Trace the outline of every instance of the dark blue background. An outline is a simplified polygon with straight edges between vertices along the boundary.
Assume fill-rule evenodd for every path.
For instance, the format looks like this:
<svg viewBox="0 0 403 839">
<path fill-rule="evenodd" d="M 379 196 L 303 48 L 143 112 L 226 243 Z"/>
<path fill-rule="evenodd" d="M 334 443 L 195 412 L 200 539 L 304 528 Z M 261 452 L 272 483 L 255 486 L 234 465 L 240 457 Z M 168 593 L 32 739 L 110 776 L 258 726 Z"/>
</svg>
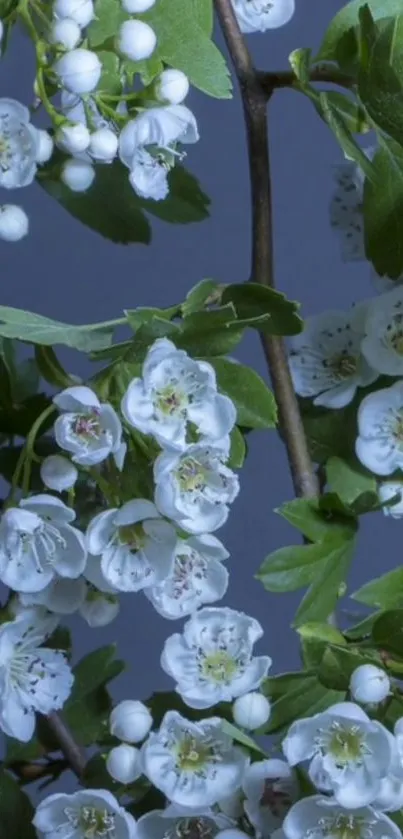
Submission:
<svg viewBox="0 0 403 839">
<path fill-rule="evenodd" d="M 242 282 L 248 277 L 250 244 L 249 191 L 244 130 L 238 89 L 232 101 L 216 101 L 192 91 L 188 103 L 197 116 L 202 140 L 188 149 L 187 165 L 213 200 L 210 220 L 193 226 L 170 226 L 154 220 L 152 246 L 115 246 L 73 219 L 37 186 L 12 194 L 12 200 L 23 203 L 31 218 L 30 236 L 18 245 L 0 243 L 0 259 L 2 280 L 1 303 L 28 309 L 54 318 L 78 324 L 118 317 L 124 307 L 171 305 L 182 298 L 200 278 L 210 277 L 223 282 Z M 337 144 L 305 97 L 290 90 L 276 91 L 270 106 L 270 142 L 272 155 L 276 283 L 287 295 L 302 302 L 303 315 L 345 306 L 372 293 L 367 263 L 343 264 L 337 239 L 329 228 L 328 207 L 333 187 L 331 165 L 343 160 Z M 259 645 L 274 658 L 273 673 L 298 667 L 298 641 L 289 626 L 300 596 L 268 594 L 253 577 L 264 557 L 276 548 L 298 540 L 297 534 L 272 510 L 293 495 L 285 453 L 275 432 L 256 432 L 251 436 L 249 457 L 241 475 L 241 492 L 226 526 L 218 534 L 232 554 L 227 564 L 232 578 L 224 603 L 254 615 L 265 627 L 265 639 Z M 159 669 L 159 657 L 165 637 L 178 629 L 178 624 L 164 621 L 141 594 L 124 597 L 119 618 L 103 630 L 91 630 L 78 618 L 71 621 L 76 637 L 76 656 L 115 639 L 121 656 L 129 662 L 129 668 L 112 687 L 116 697 L 144 698 L 157 689 L 173 687 L 170 679 Z M 317 47 L 329 21 L 342 5 L 338 0 L 297 0 L 297 10 L 291 23 L 282 29 L 249 37 L 248 42 L 260 69 L 286 69 L 289 52 L 298 47 Z M 358 552 L 351 578 L 353 586 L 398 564 L 401 558 L 400 524 L 375 514 L 363 520 Z M 15 32 L 9 52 L 0 65 L 0 94 L 31 104 L 32 66 L 31 44 L 24 35 Z M 237 352 L 237 357 L 266 376 L 259 340 L 250 334 Z M 85 375 L 89 368 L 82 357 L 71 355 L 75 373 Z"/>
</svg>

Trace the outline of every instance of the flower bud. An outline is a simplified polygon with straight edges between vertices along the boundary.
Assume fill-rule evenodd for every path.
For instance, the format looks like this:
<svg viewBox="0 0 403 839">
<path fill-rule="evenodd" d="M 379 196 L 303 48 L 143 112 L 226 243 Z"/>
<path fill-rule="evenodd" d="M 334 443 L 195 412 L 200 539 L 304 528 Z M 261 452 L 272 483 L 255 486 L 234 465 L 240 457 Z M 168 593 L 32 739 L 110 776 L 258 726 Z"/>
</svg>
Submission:
<svg viewBox="0 0 403 839">
<path fill-rule="evenodd" d="M 245 729 L 254 730 L 265 724 L 269 719 L 271 711 L 270 703 L 264 695 L 258 692 L 251 692 L 237 698 L 233 704 L 232 711 L 234 720 L 237 725 Z"/>
<path fill-rule="evenodd" d="M 53 152 L 54 145 L 53 140 L 49 133 L 45 130 L 41 129 L 37 129 L 37 143 L 36 162 L 40 164 L 46 163 L 51 157 Z"/>
<path fill-rule="evenodd" d="M 109 162 L 113 160 L 117 154 L 118 144 L 118 138 L 114 131 L 107 127 L 102 127 L 93 132 L 90 137 L 89 152 L 94 159 L 103 162 Z"/>
<path fill-rule="evenodd" d="M 90 133 L 86 125 L 79 123 L 72 125 L 66 124 L 57 129 L 55 139 L 56 143 L 60 149 L 72 155 L 86 151 L 90 142 Z"/>
<path fill-rule="evenodd" d="M 98 628 L 106 626 L 114 620 L 119 612 L 120 604 L 117 596 L 110 594 L 106 594 L 90 588 L 86 598 L 80 609 L 80 614 L 91 628 Z"/>
<path fill-rule="evenodd" d="M 53 8 L 53 13 L 55 18 L 61 20 L 67 18 L 73 20 L 81 28 L 86 27 L 94 17 L 94 8 L 92 0 L 55 0 Z"/>
<path fill-rule="evenodd" d="M 91 185 L 95 177 L 95 170 L 92 165 L 84 161 L 75 158 L 71 158 L 64 163 L 60 177 L 63 183 L 70 189 L 75 192 L 85 192 Z"/>
<path fill-rule="evenodd" d="M 117 705 L 113 710 L 110 716 L 110 728 L 111 734 L 123 741 L 130 743 L 134 743 L 142 741 L 147 735 L 152 725 L 153 720 L 149 710 L 142 702 L 135 700 L 124 700 Z"/>
<path fill-rule="evenodd" d="M 71 50 L 75 48 L 81 39 L 81 31 L 77 22 L 69 18 L 65 18 L 61 19 L 56 19 L 52 24 L 50 32 L 50 41 L 54 44 L 60 44 L 67 50 Z"/>
<path fill-rule="evenodd" d="M 27 235 L 29 227 L 29 223 L 28 216 L 22 208 L 16 205 L 2 205 L 0 208 L 0 240 L 12 242 L 17 242 Z"/>
<path fill-rule="evenodd" d="M 145 22 L 138 20 L 127 20 L 120 26 L 118 38 L 118 48 L 121 54 L 134 61 L 138 61 L 146 59 L 150 57 L 156 47 L 157 39 L 154 30 Z"/>
<path fill-rule="evenodd" d="M 364 664 L 355 669 L 351 676 L 350 683 L 350 691 L 353 699 L 357 702 L 362 704 L 373 703 L 378 703 L 384 700 L 388 695 L 390 691 L 390 681 L 386 672 L 377 666 L 370 664 Z"/>
<path fill-rule="evenodd" d="M 41 479 L 46 487 L 57 492 L 63 492 L 73 487 L 78 477 L 78 469 L 67 458 L 61 455 L 50 455 L 44 459 L 41 465 L 40 470 Z"/>
<path fill-rule="evenodd" d="M 139 750 L 131 745 L 122 744 L 110 750 L 106 763 L 107 770 L 113 779 L 123 784 L 129 784 L 136 780 L 142 773 L 141 764 L 139 758 Z"/>
<path fill-rule="evenodd" d="M 134 14 L 146 12 L 148 10 L 155 4 L 156 0 L 122 0 L 122 8 L 130 14 Z"/>
<path fill-rule="evenodd" d="M 66 53 L 54 64 L 53 68 L 55 72 L 59 77 L 61 83 L 69 92 L 78 94 L 89 93 L 95 89 L 101 76 L 102 66 L 97 54 L 87 49 L 79 48 Z"/>
<path fill-rule="evenodd" d="M 189 82 L 187 77 L 182 71 L 174 69 L 167 69 L 162 72 L 156 81 L 155 88 L 156 96 L 159 101 L 170 104 L 175 105 L 182 103 L 188 94 L 189 88 Z"/>
</svg>

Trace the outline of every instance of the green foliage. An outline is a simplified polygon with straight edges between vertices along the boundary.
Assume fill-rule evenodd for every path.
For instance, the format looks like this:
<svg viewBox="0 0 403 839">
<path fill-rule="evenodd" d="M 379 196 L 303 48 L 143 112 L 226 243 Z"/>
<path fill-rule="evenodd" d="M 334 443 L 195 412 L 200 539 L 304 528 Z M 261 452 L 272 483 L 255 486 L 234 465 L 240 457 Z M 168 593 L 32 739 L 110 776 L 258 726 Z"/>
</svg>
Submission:
<svg viewBox="0 0 403 839">
<path fill-rule="evenodd" d="M 358 26 L 360 9 L 364 6 L 365 0 L 353 0 L 339 11 L 331 22 L 326 32 L 315 61 L 336 61 L 343 67 L 349 68 L 357 57 L 358 45 L 355 35 L 355 30 Z M 366 4 L 369 8 L 375 21 L 398 15 L 401 11 L 401 0 L 367 0 Z"/>
<path fill-rule="evenodd" d="M 344 460 L 338 457 L 331 457 L 327 460 L 326 467 L 326 477 L 329 490 L 335 492 L 341 500 L 347 505 L 352 505 L 361 495 L 370 493 L 376 496 L 376 492 L 377 484 L 374 476 L 362 467 L 357 459 Z"/>
<path fill-rule="evenodd" d="M 34 808 L 26 794 L 21 790 L 17 781 L 6 771 L 0 769 L 0 839 L 36 839 L 36 832 L 32 824 L 32 820 L 34 815 Z"/>
<path fill-rule="evenodd" d="M 373 160 L 373 167 L 376 177 L 375 181 L 366 181 L 364 187 L 364 199 L 363 203 L 365 244 L 366 254 L 373 264 L 378 274 L 382 276 L 386 275 L 391 278 L 398 278 L 403 272 L 403 250 L 401 245 L 403 234 L 403 147 L 392 139 L 379 136 L 380 146 Z"/>
<path fill-rule="evenodd" d="M 241 468 L 244 462 L 246 454 L 246 443 L 243 435 L 239 428 L 235 425 L 230 435 L 231 444 L 228 465 L 234 469 Z"/>
<path fill-rule="evenodd" d="M 379 615 L 374 624 L 372 631 L 372 638 L 375 644 L 378 648 L 397 655 L 403 659 L 403 609 L 391 609 Z"/>
<path fill-rule="evenodd" d="M 231 303 L 235 308 L 238 318 L 243 319 L 265 316 L 265 320 L 261 326 L 263 332 L 276 335 L 294 335 L 300 333 L 303 328 L 303 322 L 298 313 L 301 304 L 294 301 L 289 301 L 284 294 L 252 282 L 242 284 L 227 285 L 222 292 L 221 303 Z"/>
<path fill-rule="evenodd" d="M 364 154 L 365 162 L 358 150 L 359 161 L 357 159 L 357 147 L 351 135 L 355 133 L 366 134 L 370 128 L 364 108 L 348 96 L 337 91 L 320 92 L 312 87 L 303 90 L 309 97 L 319 115 L 329 126 L 335 135 L 342 149 L 359 163 L 363 163 L 366 170 L 369 171 L 368 159 Z M 353 140 L 354 148 L 350 147 Z"/>
<path fill-rule="evenodd" d="M 322 685 L 314 671 L 309 670 L 292 673 L 287 673 L 266 679 L 262 686 L 263 692 L 272 702 L 272 710 L 270 718 L 267 724 L 257 731 L 257 734 L 264 733 L 269 734 L 283 732 L 294 720 L 309 716 L 320 712 L 337 702 L 344 700 L 345 694 L 337 690 L 329 689 Z"/>
<path fill-rule="evenodd" d="M 110 346 L 113 336 L 114 326 L 107 323 L 91 324 L 78 326 L 65 324 L 40 315 L 12 307 L 0 306 L 0 336 L 17 339 L 26 342 L 48 346 L 60 344 L 86 352 Z"/>
<path fill-rule="evenodd" d="M 349 120 L 345 119 L 344 115 L 340 108 L 334 104 L 334 99 L 326 92 L 320 92 L 316 103 L 321 115 L 335 136 L 346 158 L 357 163 L 368 178 L 373 179 L 371 163 L 353 136 L 352 131 L 349 124 Z M 346 102 L 350 101 L 346 99 Z"/>
<path fill-rule="evenodd" d="M 384 575 L 368 582 L 351 595 L 354 600 L 377 609 L 388 610 L 399 609 L 403 609 L 403 567 L 399 567 Z"/>
<path fill-rule="evenodd" d="M 397 143 L 403 144 L 403 111 L 402 107 L 403 81 L 402 77 L 403 65 L 403 15 L 399 15 L 384 22 L 382 26 L 376 25 L 367 6 L 364 6 L 360 14 L 360 66 L 358 76 L 358 92 L 361 100 L 373 122 L 383 131 L 387 132 Z"/>
<path fill-rule="evenodd" d="M 378 666 L 383 664 L 374 650 L 354 648 L 343 646 L 330 645 L 325 648 L 318 669 L 318 676 L 322 684 L 330 688 L 344 691 L 348 691 L 351 676 L 355 669 L 359 666 L 370 663 Z"/>
<path fill-rule="evenodd" d="M 270 428 L 275 426 L 277 419 L 277 413 L 275 401 L 273 395 L 261 377 L 251 368 L 225 358 L 217 358 L 212 360 L 208 359 L 215 369 L 219 391 L 230 397 L 234 403 L 237 411 L 237 424 L 249 428 Z"/>
<path fill-rule="evenodd" d="M 185 301 L 181 304 L 181 312 L 184 318 L 185 317 L 196 311 L 204 308 L 211 302 L 220 302 L 222 293 L 225 287 L 218 284 L 213 280 L 209 279 L 204 279 L 198 283 L 187 293 Z"/>
<path fill-rule="evenodd" d="M 107 721 L 111 708 L 111 700 L 106 688 L 107 684 L 121 673 L 125 666 L 123 661 L 115 659 L 116 646 L 112 644 L 96 650 L 83 658 L 73 669 L 74 679 L 73 689 L 68 700 L 63 709 L 63 717 L 72 731 L 77 742 L 81 745 L 91 745 L 97 742 L 102 742 L 108 735 Z"/>
</svg>

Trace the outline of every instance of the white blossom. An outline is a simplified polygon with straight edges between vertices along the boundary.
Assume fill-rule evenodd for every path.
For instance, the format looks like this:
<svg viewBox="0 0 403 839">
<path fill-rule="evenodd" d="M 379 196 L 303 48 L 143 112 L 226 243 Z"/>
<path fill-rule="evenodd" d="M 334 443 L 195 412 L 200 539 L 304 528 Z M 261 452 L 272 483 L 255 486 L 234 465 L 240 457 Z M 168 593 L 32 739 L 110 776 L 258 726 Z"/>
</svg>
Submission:
<svg viewBox="0 0 403 839">
<path fill-rule="evenodd" d="M 121 806 L 111 792 L 101 789 L 85 789 L 71 794 L 57 793 L 47 797 L 39 805 L 34 816 L 33 823 L 41 839 L 106 839 L 135 839 L 136 833 L 136 823 L 133 817 Z"/>
<path fill-rule="evenodd" d="M 390 680 L 387 674 L 383 669 L 371 664 L 365 664 L 356 668 L 351 675 L 349 687 L 352 698 L 357 702 L 362 704 L 382 702 L 390 693 Z"/>
<path fill-rule="evenodd" d="M 142 198 L 158 201 L 165 199 L 169 193 L 168 174 L 170 167 L 161 156 L 154 156 L 140 146 L 132 155 L 129 177 L 130 184 L 137 195 Z"/>
<path fill-rule="evenodd" d="M 176 680 L 176 689 L 185 703 L 191 707 L 201 709 L 211 707 L 220 702 L 230 701 L 234 698 L 258 687 L 266 676 L 272 660 L 267 656 L 253 657 L 253 644 L 263 636 L 263 630 L 258 621 L 244 614 L 228 608 L 212 608 L 203 609 L 195 613 L 186 623 L 182 634 L 175 633 L 166 640 L 161 658 L 162 669 Z"/>
<path fill-rule="evenodd" d="M 59 127 L 56 133 L 55 138 L 56 145 L 61 149 L 67 153 L 73 155 L 80 153 L 86 150 L 90 143 L 90 133 L 87 127 L 81 121 L 74 124 L 69 124 L 67 123 Z"/>
<path fill-rule="evenodd" d="M 119 703 L 115 707 L 111 713 L 109 723 L 111 734 L 121 740 L 130 744 L 142 742 L 150 731 L 153 721 L 152 716 L 146 705 L 140 701 L 136 700 L 124 700 Z"/>
<path fill-rule="evenodd" d="M 97 86 L 101 75 L 102 67 L 100 59 L 96 53 L 83 48 L 77 48 L 67 52 L 58 59 L 53 66 L 53 70 L 58 76 L 63 87 L 71 93 L 80 94 L 88 93 L 94 90 Z"/>
<path fill-rule="evenodd" d="M 156 80 L 155 85 L 155 91 L 157 99 L 163 103 L 176 105 L 182 103 L 186 97 L 189 91 L 189 81 L 187 76 L 180 70 L 169 68 L 161 73 Z"/>
<path fill-rule="evenodd" d="M 380 373 L 396 376 L 403 376 L 403 286 L 398 286 L 391 291 L 374 298 L 368 307 L 366 322 L 366 335 L 362 343 L 362 351 L 369 364 Z"/>
<path fill-rule="evenodd" d="M 365 260 L 364 235 L 362 203 L 363 198 L 362 179 L 357 176 L 358 168 L 355 163 L 350 162 L 336 165 L 332 168 L 337 185 L 330 204 L 330 222 L 332 227 L 340 236 L 342 257 L 345 262 Z"/>
<path fill-rule="evenodd" d="M 93 555 L 101 557 L 101 569 L 106 581 L 118 591 L 138 591 L 163 580 L 170 572 L 173 566 L 176 541 L 176 532 L 172 525 L 161 518 L 154 504 L 145 499 L 135 499 L 124 504 L 120 509 L 114 508 L 100 513 L 92 519 L 88 526 L 86 535 L 88 551 Z"/>
<path fill-rule="evenodd" d="M 375 291 L 379 294 L 383 294 L 393 290 L 403 283 L 403 273 L 395 279 L 391 279 L 386 276 L 379 276 L 374 268 L 371 264 L 370 269 L 370 277 L 372 285 Z"/>
<path fill-rule="evenodd" d="M 62 167 L 60 177 L 61 181 L 72 191 L 80 193 L 88 190 L 92 184 L 95 178 L 95 170 L 91 164 L 83 160 L 72 157 L 65 161 Z"/>
<path fill-rule="evenodd" d="M 172 805 L 165 810 L 153 810 L 140 817 L 137 824 L 137 839 L 167 839 L 167 837 L 181 837 L 181 839 L 216 839 L 222 829 L 232 823 L 230 820 L 221 814 L 215 812 L 209 807 L 192 808 L 180 807 Z"/>
<path fill-rule="evenodd" d="M 148 59 L 154 51 L 157 43 L 157 38 L 155 33 L 151 26 L 145 22 L 140 20 L 126 20 L 121 25 L 119 29 L 117 43 L 119 52 L 124 56 L 134 61 L 139 61 Z"/>
<path fill-rule="evenodd" d="M 311 760 L 309 771 L 310 777 L 314 784 L 324 792 L 332 792 L 337 801 L 341 806 L 354 809 L 368 805 L 374 800 L 379 792 L 381 779 L 387 776 L 390 771 L 393 753 L 390 734 L 379 722 L 371 721 L 362 709 L 353 703 L 346 702 L 333 705 L 324 712 L 309 718 L 298 720 L 291 725 L 283 742 L 283 751 L 290 765 L 293 766 L 305 760 Z"/>
<path fill-rule="evenodd" d="M 295 0 L 232 0 L 232 4 L 242 33 L 263 32 L 280 27 L 289 22 L 293 15 L 295 10 Z"/>
<path fill-rule="evenodd" d="M 216 375 L 214 369 L 209 363 L 192 359 L 185 351 L 177 349 L 170 340 L 163 338 L 155 341 L 147 355 L 142 368 L 142 378 L 133 378 L 122 400 L 122 412 L 128 424 L 144 433 L 153 435 L 163 449 L 171 448 L 179 451 L 184 450 L 190 441 L 187 437 L 191 427 L 200 437 L 200 443 L 220 440 L 230 433 L 236 421 L 236 409 L 230 397 L 217 393 Z"/>
<path fill-rule="evenodd" d="M 131 169 L 133 159 L 139 147 L 155 146 L 163 150 L 172 151 L 172 145 L 178 142 L 184 144 L 197 142 L 199 138 L 196 120 L 191 111 L 185 105 L 170 105 L 146 109 L 125 125 L 121 132 L 119 140 L 119 156 L 124 165 Z"/>
<path fill-rule="evenodd" d="M 118 615 L 120 608 L 120 603 L 117 595 L 101 592 L 96 589 L 91 585 L 88 584 L 85 597 L 79 608 L 79 613 L 91 628 L 99 628 L 110 624 Z"/>
<path fill-rule="evenodd" d="M 234 721 L 239 727 L 249 730 L 255 730 L 266 724 L 270 718 L 271 710 L 271 706 L 269 700 L 261 693 L 253 691 L 240 696 L 235 700 L 232 710 Z"/>
<path fill-rule="evenodd" d="M 227 590 L 229 577 L 227 569 L 222 564 L 229 555 L 222 543 L 212 534 L 202 534 L 188 539 L 178 539 L 176 546 L 173 569 L 166 579 L 160 583 L 144 590 L 145 595 L 152 603 L 157 612 L 167 619 L 177 619 L 193 613 L 202 605 L 209 604 L 221 599 Z"/>
<path fill-rule="evenodd" d="M 63 577 L 55 576 L 47 586 L 39 592 L 31 593 L 20 593 L 19 598 L 23 606 L 42 606 L 55 614 L 64 615 L 72 614 L 78 610 L 84 602 L 87 591 L 87 584 L 85 578 L 81 576 L 75 579 L 70 579 Z"/>
<path fill-rule="evenodd" d="M 227 519 L 229 511 L 228 505 L 234 501 L 239 491 L 239 482 L 237 476 L 225 463 L 228 457 L 228 446 L 195 444 L 189 445 L 185 453 L 162 452 L 154 462 L 155 503 L 161 513 L 179 524 L 182 529 L 190 533 L 199 534 L 215 531 L 224 524 Z"/>
<path fill-rule="evenodd" d="M 6 204 L 8 205 L 0 205 L 0 240 L 4 241 L 13 242 L 19 241 L 27 235 L 29 230 L 29 220 L 25 211 L 17 205 Z M 1 159 L 0 161 L 0 170 L 1 168 Z"/>
<path fill-rule="evenodd" d="M 94 131 L 91 135 L 88 151 L 92 158 L 97 161 L 105 163 L 112 162 L 116 156 L 118 148 L 118 138 L 115 131 L 106 126 L 103 126 Z"/>
<path fill-rule="evenodd" d="M 56 575 L 73 579 L 81 575 L 85 567 L 87 553 L 83 534 L 70 524 L 75 518 L 75 512 L 59 499 L 47 494 L 40 494 L 21 500 L 18 507 L 12 507 L 6 510 L 0 519 L 0 578 L 3 583 L 18 592 L 33 593 L 40 591 L 46 587 Z"/>
<path fill-rule="evenodd" d="M 159 731 L 151 733 L 142 748 L 143 771 L 156 788 L 162 791 L 171 802 L 190 807 L 211 805 L 232 792 L 234 788 L 239 787 L 248 761 L 246 754 L 238 747 L 233 745 L 232 739 L 222 730 L 222 720 L 214 716 L 195 723 L 191 722 L 175 711 L 168 711 L 164 716 Z"/>
<path fill-rule="evenodd" d="M 53 7 L 53 13 L 56 19 L 62 20 L 65 19 L 70 19 L 77 23 L 80 28 L 84 28 L 91 22 L 94 17 L 94 6 L 92 0 L 55 0 Z"/>
<path fill-rule="evenodd" d="M 40 467 L 40 474 L 44 485 L 48 488 L 58 492 L 62 492 L 71 489 L 77 481 L 78 475 L 78 469 L 68 459 L 60 455 L 50 455 L 43 460 Z"/>
<path fill-rule="evenodd" d="M 112 748 L 108 755 L 106 763 L 106 769 L 113 779 L 123 784 L 128 784 L 132 783 L 140 777 L 142 773 L 141 763 L 139 758 L 140 754 L 138 749 L 128 744 L 123 743 L 118 746 Z"/>
<path fill-rule="evenodd" d="M 250 834 L 246 833 L 238 828 L 234 827 L 230 827 L 232 828 L 227 828 L 221 831 L 216 835 L 216 839 L 249 839 Z"/>
<path fill-rule="evenodd" d="M 67 50 L 71 50 L 75 48 L 81 39 L 81 30 L 78 24 L 75 20 L 67 18 L 58 20 L 54 20 L 51 26 L 49 39 L 52 43 L 61 45 Z"/>
<path fill-rule="evenodd" d="M 390 387 L 373 392 L 364 398 L 360 405 L 357 416 L 358 426 L 358 436 L 355 449 L 357 456 L 363 465 L 377 475 L 390 475 L 397 469 L 401 469 L 403 464 L 403 382 L 400 380 Z"/>
<path fill-rule="evenodd" d="M 294 772 L 285 761 L 277 759 L 268 759 L 254 762 L 247 767 L 243 778 L 242 787 L 245 795 L 244 808 L 249 820 L 254 828 L 258 837 L 270 837 L 274 831 L 280 827 L 286 814 L 298 796 L 298 783 Z"/>
<path fill-rule="evenodd" d="M 382 507 L 384 515 L 397 519 L 403 518 L 403 481 L 395 480 L 384 482 L 378 485 L 377 491 L 379 502 L 384 504 L 394 498 L 396 499 L 394 503 L 390 505 L 386 505 Z"/>
<path fill-rule="evenodd" d="M 70 693 L 73 682 L 73 676 L 63 652 L 41 647 L 57 627 L 57 620 L 41 609 L 27 609 L 20 612 L 14 620 L 0 625 L 0 727 L 7 735 L 27 743 L 34 735 L 35 721 L 35 713 L 47 714 L 62 707 Z"/>
<path fill-rule="evenodd" d="M 30 112 L 25 106 L 16 100 L 9 98 L 0 98 L 0 188 L 13 189 L 27 186 L 32 183 L 36 175 L 38 158 L 41 138 L 39 132 L 30 122 Z"/>
<path fill-rule="evenodd" d="M 392 765 L 387 776 L 382 779 L 379 792 L 373 803 L 373 807 L 379 810 L 392 812 L 399 810 L 403 807 L 403 717 L 396 721 L 394 728 Z"/>
<path fill-rule="evenodd" d="M 343 839 L 347 836 L 353 839 L 401 839 L 401 832 L 391 819 L 371 807 L 359 807 L 353 810 L 342 807 L 333 799 L 319 795 L 315 795 L 304 798 L 293 805 L 287 815 L 283 823 L 283 829 L 286 839 L 304 839 L 308 836 L 314 839 Z"/>
<path fill-rule="evenodd" d="M 64 390 L 54 397 L 53 401 L 62 414 L 55 420 L 54 431 L 57 443 L 63 449 L 71 453 L 73 462 L 82 465 L 94 465 L 104 460 L 111 454 L 118 458 L 122 445 L 122 430 L 121 423 L 113 407 L 108 403 L 101 403 L 96 395 L 90 388 L 83 386 L 74 386 Z"/>
<path fill-rule="evenodd" d="M 37 147 L 36 160 L 38 164 L 42 164 L 47 162 L 51 158 L 53 151 L 54 147 L 54 143 L 53 139 L 47 131 L 42 129 L 36 129 L 37 143 Z"/>
<path fill-rule="evenodd" d="M 145 12 L 149 10 L 155 4 L 156 0 L 122 0 L 122 8 L 130 14 L 136 14 Z"/>
<path fill-rule="evenodd" d="M 374 381 L 378 375 L 369 365 L 361 353 L 361 344 L 364 337 L 366 307 L 362 305 L 353 308 L 348 312 L 330 311 L 308 319 L 303 332 L 292 339 L 291 345 L 292 349 L 289 361 L 294 387 L 297 393 L 303 397 L 314 397 L 313 404 L 335 409 L 344 407 L 353 399 L 358 387 L 367 385 Z"/>
</svg>

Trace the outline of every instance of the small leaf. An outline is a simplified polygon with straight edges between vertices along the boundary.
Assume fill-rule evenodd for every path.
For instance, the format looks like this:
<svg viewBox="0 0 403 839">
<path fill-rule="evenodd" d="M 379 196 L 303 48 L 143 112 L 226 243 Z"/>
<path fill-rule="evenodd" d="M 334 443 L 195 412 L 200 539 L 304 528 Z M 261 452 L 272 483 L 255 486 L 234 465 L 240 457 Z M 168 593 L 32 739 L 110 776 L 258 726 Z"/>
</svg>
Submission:
<svg viewBox="0 0 403 839">
<path fill-rule="evenodd" d="M 35 811 L 28 797 L 21 789 L 17 781 L 7 772 L 3 770 L 0 773 L 0 839 L 36 839 L 36 832 L 33 826 L 32 821 Z"/>
<path fill-rule="evenodd" d="M 304 597 L 298 609 L 293 622 L 293 626 L 297 627 L 307 622 L 314 621 L 324 621 L 330 616 L 337 604 L 339 597 L 340 588 L 344 583 L 352 560 L 355 544 L 355 539 L 341 540 L 333 537 L 320 543 L 323 548 L 323 556 L 328 560 L 318 569 L 318 573 Z"/>
<path fill-rule="evenodd" d="M 104 93 L 115 95 L 120 95 L 122 91 L 122 85 L 120 67 L 120 59 L 116 53 L 107 51 L 98 51 L 98 57 L 102 65 L 102 73 L 97 88 L 97 92 L 101 95 Z"/>
<path fill-rule="evenodd" d="M 326 104 L 331 107 L 333 113 L 338 114 L 344 125 L 349 132 L 354 133 L 366 134 L 372 129 L 368 122 L 364 108 L 358 103 L 346 95 L 336 91 L 326 91 Z M 309 97 L 317 112 L 322 119 L 327 122 L 326 116 L 330 111 L 324 111 L 323 106 L 324 102 L 321 98 L 321 93 L 312 87 L 304 91 Z"/>
<path fill-rule="evenodd" d="M 205 279 L 198 283 L 187 293 L 185 301 L 182 304 L 181 309 L 183 317 L 186 317 L 196 311 L 202 310 L 211 302 L 220 302 L 223 288 L 213 280 Z"/>
<path fill-rule="evenodd" d="M 334 134 L 347 159 L 355 161 L 370 180 L 375 178 L 371 162 L 367 156 L 363 151 L 353 136 L 347 122 L 340 111 L 334 106 L 333 101 L 326 91 L 319 94 L 319 105 L 324 119 Z"/>
<path fill-rule="evenodd" d="M 262 757 L 267 758 L 266 754 L 260 746 L 247 734 L 236 726 L 224 719 L 221 724 L 222 731 L 231 737 L 234 741 L 246 747 L 251 751 L 257 753 Z"/>
<path fill-rule="evenodd" d="M 303 322 L 298 313 L 299 304 L 286 298 L 284 294 L 252 282 L 225 286 L 222 296 L 222 303 L 232 303 L 236 310 L 237 316 L 241 319 L 265 315 L 267 319 L 261 328 L 269 334 L 284 335 L 294 335 L 300 333 L 303 328 Z"/>
<path fill-rule="evenodd" d="M 373 165 L 377 178 L 375 182 L 366 181 L 364 187 L 364 201 L 363 205 L 364 221 L 365 251 L 380 276 L 386 275 L 393 279 L 399 278 L 403 271 L 403 149 L 398 143 L 385 137 L 380 137 L 380 146 L 373 160 Z"/>
<path fill-rule="evenodd" d="M 289 56 L 289 62 L 292 69 L 300 82 L 304 85 L 309 84 L 310 77 L 311 55 L 311 49 L 305 48 L 301 48 L 293 51 Z"/>
<path fill-rule="evenodd" d="M 125 666 L 123 661 L 115 659 L 116 649 L 116 645 L 112 644 L 100 648 L 90 653 L 78 662 L 73 670 L 74 678 L 73 688 L 68 702 L 73 703 L 76 699 L 85 697 L 88 694 L 93 692 L 98 686 L 103 686 L 122 672 Z"/>
<path fill-rule="evenodd" d="M 332 457 L 327 461 L 326 470 L 327 483 L 331 491 L 335 492 L 344 503 L 348 505 L 352 504 L 358 497 L 365 493 L 376 493 L 377 484 L 373 475 L 365 471 L 357 459 L 348 461 L 337 457 Z"/>
<path fill-rule="evenodd" d="M 232 430 L 230 436 L 231 443 L 228 461 L 228 466 L 233 469 L 241 468 L 244 462 L 246 454 L 246 443 L 243 435 L 236 425 Z"/>
<path fill-rule="evenodd" d="M 382 610 L 403 609 L 403 567 L 398 567 L 392 571 L 367 583 L 351 595 L 352 599 L 365 604 Z"/>
<path fill-rule="evenodd" d="M 403 609 L 393 609 L 383 613 L 378 617 L 373 626 L 372 635 L 373 640 L 377 647 L 396 654 L 403 657 Z"/>
<path fill-rule="evenodd" d="M 217 377 L 218 390 L 232 399 L 237 411 L 237 424 L 247 428 L 270 428 L 276 426 L 277 412 L 274 396 L 260 376 L 252 369 L 243 365 L 224 358 L 207 359 L 214 367 Z"/>
</svg>

